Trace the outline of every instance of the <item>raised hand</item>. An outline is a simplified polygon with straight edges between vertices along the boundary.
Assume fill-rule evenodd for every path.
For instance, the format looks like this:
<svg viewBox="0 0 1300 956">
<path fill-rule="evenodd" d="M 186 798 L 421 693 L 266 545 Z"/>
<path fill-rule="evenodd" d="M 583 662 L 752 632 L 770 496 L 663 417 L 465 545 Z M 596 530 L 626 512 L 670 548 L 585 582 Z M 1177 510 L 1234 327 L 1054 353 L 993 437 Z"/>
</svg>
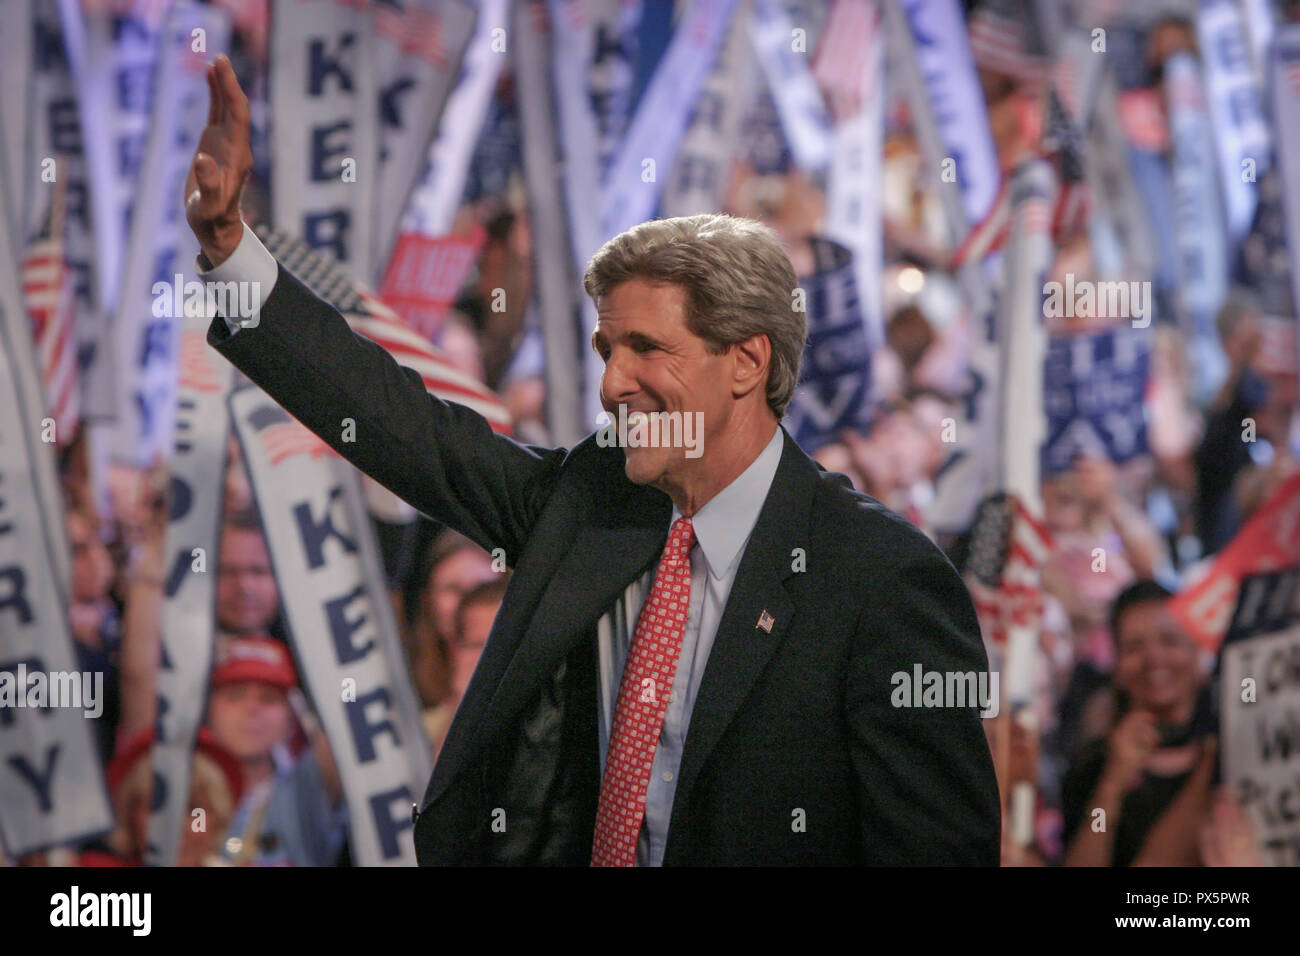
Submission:
<svg viewBox="0 0 1300 956">
<path fill-rule="evenodd" d="M 206 70 L 211 99 L 208 122 L 202 134 L 186 182 L 186 218 L 204 253 L 214 267 L 232 254 L 242 236 L 243 225 L 240 206 L 242 188 L 252 168 L 249 103 L 236 78 L 229 59 L 221 54 Z"/>
</svg>

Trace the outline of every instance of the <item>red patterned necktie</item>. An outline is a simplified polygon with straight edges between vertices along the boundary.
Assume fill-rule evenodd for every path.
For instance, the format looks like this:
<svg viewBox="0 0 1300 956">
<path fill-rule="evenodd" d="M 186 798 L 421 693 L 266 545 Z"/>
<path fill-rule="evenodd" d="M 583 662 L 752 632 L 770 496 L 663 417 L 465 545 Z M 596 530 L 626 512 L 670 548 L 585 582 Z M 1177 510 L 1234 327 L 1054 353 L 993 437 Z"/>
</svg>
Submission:
<svg viewBox="0 0 1300 956">
<path fill-rule="evenodd" d="M 674 680 L 689 608 L 691 583 L 690 552 L 695 537 L 691 519 L 682 517 L 673 524 L 651 590 L 641 610 L 620 685 L 597 808 L 591 866 L 633 866 L 645 809 L 646 795 L 656 749 Z"/>
</svg>

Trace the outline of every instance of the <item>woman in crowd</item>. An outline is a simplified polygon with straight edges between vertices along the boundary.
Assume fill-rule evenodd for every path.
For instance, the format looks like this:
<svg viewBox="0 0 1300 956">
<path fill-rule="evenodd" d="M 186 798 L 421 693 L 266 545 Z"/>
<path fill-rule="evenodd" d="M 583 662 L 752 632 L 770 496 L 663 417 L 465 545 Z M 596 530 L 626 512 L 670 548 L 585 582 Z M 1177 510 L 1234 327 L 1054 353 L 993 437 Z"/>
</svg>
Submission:
<svg viewBox="0 0 1300 956">
<path fill-rule="evenodd" d="M 1131 584 L 1117 596 L 1110 615 L 1116 656 L 1113 678 L 1116 700 L 1116 715 L 1107 737 L 1086 747 L 1071 765 L 1062 791 L 1068 843 L 1064 863 L 1071 866 L 1194 863 L 1198 828 L 1204 817 L 1214 763 L 1215 743 L 1206 707 L 1208 700 L 1195 646 L 1166 608 L 1170 592 L 1154 581 L 1144 579 Z M 1178 860 L 1190 850 L 1194 858 Z"/>
</svg>

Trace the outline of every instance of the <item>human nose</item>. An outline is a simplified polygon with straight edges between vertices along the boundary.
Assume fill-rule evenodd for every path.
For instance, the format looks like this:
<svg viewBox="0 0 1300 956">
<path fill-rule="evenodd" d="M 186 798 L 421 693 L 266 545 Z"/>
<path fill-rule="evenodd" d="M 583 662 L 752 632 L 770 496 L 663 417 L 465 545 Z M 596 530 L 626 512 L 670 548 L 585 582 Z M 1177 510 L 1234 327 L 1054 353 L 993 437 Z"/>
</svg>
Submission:
<svg viewBox="0 0 1300 956">
<path fill-rule="evenodd" d="M 606 363 L 602 376 L 600 390 L 602 403 L 607 410 L 611 410 L 621 403 L 625 403 L 637 390 L 636 378 L 632 368 L 631 356 L 622 349 L 614 349 Z"/>
</svg>

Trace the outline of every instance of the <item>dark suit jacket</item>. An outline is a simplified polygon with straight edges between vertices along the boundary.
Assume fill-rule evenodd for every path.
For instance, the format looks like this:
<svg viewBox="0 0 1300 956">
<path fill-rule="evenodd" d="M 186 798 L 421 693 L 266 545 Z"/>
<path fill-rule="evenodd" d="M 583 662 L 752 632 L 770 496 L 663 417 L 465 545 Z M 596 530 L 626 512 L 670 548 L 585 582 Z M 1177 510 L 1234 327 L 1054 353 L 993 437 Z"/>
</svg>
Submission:
<svg viewBox="0 0 1300 956">
<path fill-rule="evenodd" d="M 691 716 L 666 845 L 664 864 L 999 864 L 999 794 L 977 708 L 894 708 L 891 674 L 924 670 L 978 672 L 988 667 L 970 597 L 950 562 L 920 531 L 839 476 L 824 472 L 786 435 L 783 456 L 740 565 Z M 655 564 L 666 540 L 672 504 L 666 494 L 627 481 L 621 448 L 600 448 L 591 436 L 570 450 L 528 447 L 496 434 L 470 409 L 430 397 L 417 375 L 350 330 L 343 318 L 282 267 L 258 325 L 231 336 L 221 318 L 208 331 L 211 344 L 337 451 L 417 508 L 490 549 L 502 548 L 515 573 L 482 656 L 453 721 L 420 807 L 414 835 L 421 864 L 588 863 L 599 784 L 594 626 L 628 584 Z M 355 419 L 355 442 L 341 442 L 342 419 Z M 776 621 L 768 633 L 756 625 L 764 610 Z"/>
</svg>

